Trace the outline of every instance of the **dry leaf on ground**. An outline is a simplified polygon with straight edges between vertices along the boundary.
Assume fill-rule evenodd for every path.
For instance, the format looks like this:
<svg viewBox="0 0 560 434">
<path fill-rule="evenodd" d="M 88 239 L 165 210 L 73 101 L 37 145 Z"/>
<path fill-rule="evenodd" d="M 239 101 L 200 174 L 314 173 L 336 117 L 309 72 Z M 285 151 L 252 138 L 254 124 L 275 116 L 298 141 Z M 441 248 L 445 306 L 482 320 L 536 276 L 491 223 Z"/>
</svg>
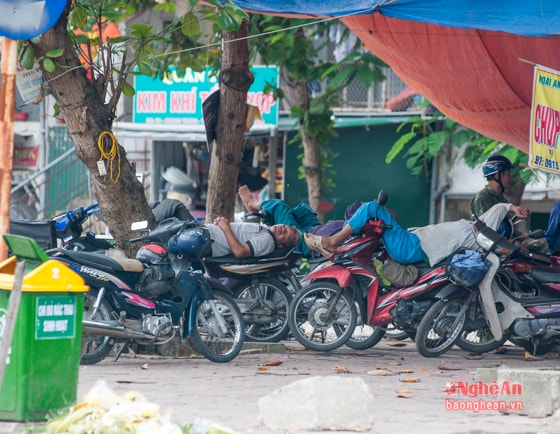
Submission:
<svg viewBox="0 0 560 434">
<path fill-rule="evenodd" d="M 456 368 L 445 366 L 438 366 L 438 368 L 439 370 L 448 371 L 462 370 L 462 368 Z"/>
<path fill-rule="evenodd" d="M 142 365 L 141 364 L 141 369 L 146 370 L 149 368 L 149 364 L 147 363 Z"/>
<path fill-rule="evenodd" d="M 340 373 L 348 373 L 351 371 L 347 368 L 342 366 L 336 365 L 335 366 L 333 369 L 335 372 Z"/>
<path fill-rule="evenodd" d="M 389 376 L 398 375 L 394 372 L 386 369 L 380 368 L 377 369 L 368 371 L 367 370 L 367 374 L 373 376 Z"/>
<path fill-rule="evenodd" d="M 281 361 L 276 360 L 272 361 L 266 361 L 260 364 L 260 366 L 278 366 L 282 364 L 283 362 Z"/>
<path fill-rule="evenodd" d="M 421 380 L 417 378 L 410 378 L 406 379 L 399 379 L 400 382 L 407 383 L 417 383 L 421 382 Z"/>
<path fill-rule="evenodd" d="M 431 375 L 431 372 L 425 368 L 419 365 L 417 365 L 416 368 L 420 371 L 426 374 Z"/>
<path fill-rule="evenodd" d="M 268 368 L 263 366 L 261 366 L 257 367 L 257 370 L 260 371 L 266 371 L 270 370 Z"/>
<path fill-rule="evenodd" d="M 469 360 L 480 360 L 484 359 L 484 356 L 480 354 L 474 353 L 470 353 L 463 357 Z"/>
<path fill-rule="evenodd" d="M 535 357 L 529 353 L 530 352 L 525 351 L 524 358 L 525 361 L 538 361 L 542 359 Z"/>
<path fill-rule="evenodd" d="M 402 373 L 409 374 L 414 372 L 414 370 L 412 369 L 406 369 L 402 370 L 398 373 Z"/>
<path fill-rule="evenodd" d="M 551 352 L 544 354 L 543 358 L 546 359 L 555 359 L 560 357 L 559 353 L 554 352 Z"/>
</svg>

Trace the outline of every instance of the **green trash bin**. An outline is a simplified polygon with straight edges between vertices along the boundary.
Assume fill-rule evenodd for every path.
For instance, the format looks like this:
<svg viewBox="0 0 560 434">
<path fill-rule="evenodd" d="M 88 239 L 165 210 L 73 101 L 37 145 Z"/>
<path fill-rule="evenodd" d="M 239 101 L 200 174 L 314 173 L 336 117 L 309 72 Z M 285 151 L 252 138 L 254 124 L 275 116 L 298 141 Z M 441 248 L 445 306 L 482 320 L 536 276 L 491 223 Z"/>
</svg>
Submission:
<svg viewBox="0 0 560 434">
<path fill-rule="evenodd" d="M 12 256 L 0 263 L 0 341 L 5 324 L 10 292 L 13 287 L 16 261 L 26 260 L 26 264 L 19 307 L 5 368 L 3 381 L 0 387 L 0 420 L 19 421 L 44 421 L 48 415 L 75 404 L 76 400 L 80 356 L 84 294 L 88 289 L 81 277 L 59 261 L 51 260 L 33 239 L 11 235 L 3 235 Z"/>
</svg>

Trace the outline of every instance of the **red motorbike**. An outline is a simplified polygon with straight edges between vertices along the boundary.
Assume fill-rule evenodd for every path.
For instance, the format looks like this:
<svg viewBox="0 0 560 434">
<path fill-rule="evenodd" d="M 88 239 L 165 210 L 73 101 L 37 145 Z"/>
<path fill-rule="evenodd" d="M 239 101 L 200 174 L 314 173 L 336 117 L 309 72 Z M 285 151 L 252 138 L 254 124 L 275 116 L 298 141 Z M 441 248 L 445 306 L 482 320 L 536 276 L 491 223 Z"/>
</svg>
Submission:
<svg viewBox="0 0 560 434">
<path fill-rule="evenodd" d="M 392 227 L 381 220 L 370 220 L 362 229 L 358 235 L 352 237 L 333 252 L 325 266 L 319 267 L 303 278 L 310 283 L 297 293 L 290 305 L 288 320 L 290 330 L 297 341 L 307 348 L 316 351 L 330 351 L 345 344 L 355 349 L 364 349 L 374 345 L 384 336 L 386 327 L 391 324 L 414 337 L 416 327 L 424 314 L 439 297 L 445 298 L 458 289 L 447 277 L 445 261 L 432 267 L 423 264 L 416 264 L 419 269 L 419 277 L 412 285 L 401 288 L 385 285 L 377 273 L 373 262 L 374 258 L 386 259 L 387 255 L 382 245 L 382 233 Z M 382 206 L 386 201 L 387 195 L 381 190 L 377 200 Z"/>
</svg>

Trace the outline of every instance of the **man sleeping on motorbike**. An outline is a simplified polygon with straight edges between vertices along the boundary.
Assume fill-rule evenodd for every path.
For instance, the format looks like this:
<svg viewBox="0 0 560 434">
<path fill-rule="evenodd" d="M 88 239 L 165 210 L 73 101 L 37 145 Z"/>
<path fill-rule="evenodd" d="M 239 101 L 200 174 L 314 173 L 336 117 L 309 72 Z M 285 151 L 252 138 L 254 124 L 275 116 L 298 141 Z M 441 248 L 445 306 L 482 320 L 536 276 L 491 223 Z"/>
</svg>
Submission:
<svg viewBox="0 0 560 434">
<path fill-rule="evenodd" d="M 231 223 L 225 217 L 219 217 L 214 220 L 214 224 L 207 224 L 190 231 L 186 231 L 179 236 L 184 239 L 177 239 L 172 242 L 189 244 L 192 250 L 202 248 L 201 256 L 210 256 L 217 257 L 232 254 L 238 258 L 266 256 L 278 248 L 293 247 L 301 243 L 302 238 L 301 234 L 295 227 L 291 227 L 284 224 L 277 224 L 269 227 L 253 223 L 242 222 L 236 223 Z M 166 199 L 160 203 L 155 204 L 152 210 L 158 224 L 167 218 L 176 217 L 181 220 L 190 221 L 196 220 L 182 202 L 176 199 Z"/>
<path fill-rule="evenodd" d="M 248 212 L 264 211 L 265 215 L 275 224 L 283 224 L 297 228 L 302 233 L 310 233 L 323 236 L 328 236 L 337 233 L 343 228 L 345 223 L 358 208 L 362 202 L 356 201 L 348 206 L 345 213 L 345 220 L 330 220 L 323 225 L 317 217 L 317 213 L 307 204 L 301 203 L 291 208 L 285 201 L 278 199 L 271 199 L 260 202 L 253 197 L 247 185 L 242 185 L 238 190 L 239 196 Z M 310 249 L 302 239 L 298 247 L 303 257 L 320 257 L 320 254 Z"/>
<path fill-rule="evenodd" d="M 479 250 L 472 232 L 473 221 L 463 219 L 451 222 L 447 222 L 406 230 L 399 225 L 393 215 L 384 207 L 374 202 L 367 202 L 362 204 L 340 232 L 327 237 L 322 237 L 307 233 L 304 236 L 305 241 L 310 248 L 319 252 L 328 257 L 344 240 L 353 234 L 358 233 L 369 219 L 380 219 L 392 227 L 383 233 L 382 238 L 386 249 L 392 260 L 401 264 L 412 264 L 424 261 L 432 266 L 445 259 L 460 248 Z M 510 212 L 521 218 L 527 219 L 529 212 L 527 208 L 507 203 L 498 203 L 478 217 L 493 229 L 497 230 L 505 216 Z"/>
</svg>

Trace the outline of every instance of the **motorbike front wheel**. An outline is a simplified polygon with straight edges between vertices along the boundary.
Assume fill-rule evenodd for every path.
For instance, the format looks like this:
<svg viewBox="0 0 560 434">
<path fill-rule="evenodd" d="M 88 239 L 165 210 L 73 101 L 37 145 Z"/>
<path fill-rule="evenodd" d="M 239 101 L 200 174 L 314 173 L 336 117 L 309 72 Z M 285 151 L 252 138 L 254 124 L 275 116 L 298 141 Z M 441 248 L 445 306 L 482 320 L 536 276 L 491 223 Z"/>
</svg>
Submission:
<svg viewBox="0 0 560 434">
<path fill-rule="evenodd" d="M 508 336 L 505 332 L 500 340 L 496 340 L 490 330 L 479 302 L 471 304 L 464 329 L 455 343 L 460 348 L 473 353 L 484 353 L 492 351 L 503 345 L 508 340 Z"/>
<path fill-rule="evenodd" d="M 312 282 L 297 294 L 292 301 L 289 308 L 288 317 L 289 328 L 296 340 L 306 348 L 316 351 L 331 351 L 345 344 L 355 330 L 357 319 L 357 313 L 354 302 L 349 293 L 331 282 Z"/>
<path fill-rule="evenodd" d="M 194 350 L 206 358 L 211 361 L 220 363 L 229 362 L 239 355 L 244 343 L 244 332 L 245 328 L 241 312 L 235 300 L 227 293 L 217 290 L 212 290 L 215 298 L 210 300 L 204 300 L 199 306 L 196 313 L 196 325 L 190 334 L 189 341 Z M 221 327 L 225 324 L 225 330 Z"/>
<path fill-rule="evenodd" d="M 290 332 L 287 317 L 288 307 L 292 298 L 291 294 L 287 287 L 281 282 L 275 279 L 261 279 L 255 284 L 250 283 L 234 291 L 234 297 L 238 303 L 245 306 L 243 311 L 245 326 L 245 338 L 248 341 L 265 342 L 278 342 L 286 338 Z M 245 304 L 244 299 L 251 301 Z"/>
<path fill-rule="evenodd" d="M 430 307 L 420 322 L 416 332 L 416 344 L 418 352 L 425 357 L 437 357 L 448 351 L 456 342 L 464 328 L 466 320 L 466 310 L 461 313 L 461 309 L 464 304 L 464 299 L 454 299 L 450 300 L 439 300 Z"/>
<path fill-rule="evenodd" d="M 362 324 L 356 326 L 354 332 L 345 343 L 346 346 L 355 350 L 365 350 L 374 346 L 382 340 L 386 333 L 386 328 L 379 326 L 371 326 Z M 334 327 L 338 328 L 338 324 Z"/>
<path fill-rule="evenodd" d="M 91 336 L 83 334 L 81 342 L 81 353 L 80 364 L 85 365 L 92 365 L 97 363 L 104 359 L 111 351 L 113 347 L 113 342 L 111 337 L 107 336 Z M 87 292 L 85 295 L 83 315 L 83 320 L 92 320 L 107 321 L 112 320 L 111 315 L 112 308 L 106 300 L 102 299 L 98 310 L 95 316 L 92 316 L 93 311 L 93 307 L 97 297 L 96 293 Z"/>
</svg>

